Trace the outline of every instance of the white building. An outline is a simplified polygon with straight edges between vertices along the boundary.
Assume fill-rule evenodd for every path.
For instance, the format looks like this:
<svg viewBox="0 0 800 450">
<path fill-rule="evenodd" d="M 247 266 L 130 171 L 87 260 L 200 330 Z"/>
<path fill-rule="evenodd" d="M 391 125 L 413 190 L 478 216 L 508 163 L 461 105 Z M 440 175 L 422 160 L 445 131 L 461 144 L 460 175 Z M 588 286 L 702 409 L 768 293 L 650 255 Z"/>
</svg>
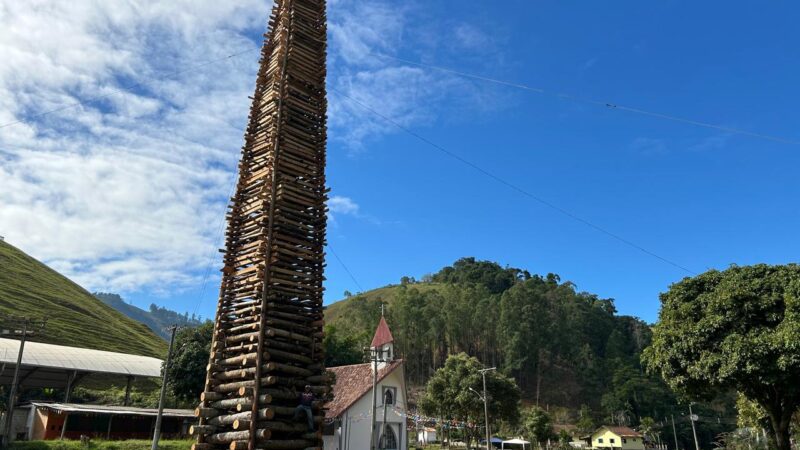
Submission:
<svg viewBox="0 0 800 450">
<path fill-rule="evenodd" d="M 435 428 L 425 427 L 418 430 L 417 435 L 417 442 L 420 444 L 429 444 L 437 442 L 437 434 Z"/>
<path fill-rule="evenodd" d="M 334 399 L 326 405 L 326 425 L 323 439 L 325 450 L 362 450 L 370 448 L 371 414 L 375 414 L 375 441 L 379 449 L 395 450 L 407 448 L 408 440 L 406 425 L 406 390 L 403 361 L 394 358 L 393 337 L 385 320 L 382 316 L 371 344 L 372 349 L 384 355 L 387 361 L 377 363 L 377 391 L 376 406 L 372 413 L 373 389 L 373 363 L 367 363 L 327 368 L 335 374 Z"/>
</svg>

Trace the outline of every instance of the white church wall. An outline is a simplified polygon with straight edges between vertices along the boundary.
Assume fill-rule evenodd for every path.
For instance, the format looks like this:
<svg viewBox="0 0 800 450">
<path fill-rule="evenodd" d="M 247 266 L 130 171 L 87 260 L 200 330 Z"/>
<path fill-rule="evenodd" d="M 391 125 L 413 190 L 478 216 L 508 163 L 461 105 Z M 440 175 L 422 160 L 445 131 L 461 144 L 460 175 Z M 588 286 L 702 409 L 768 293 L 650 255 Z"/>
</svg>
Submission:
<svg viewBox="0 0 800 450">
<path fill-rule="evenodd" d="M 370 391 L 347 409 L 341 419 L 341 427 L 336 429 L 334 436 L 325 436 L 323 440 L 325 450 L 364 450 L 369 449 L 371 421 L 369 414 L 372 402 L 372 391 Z M 407 448 L 408 438 L 404 417 L 401 413 L 405 411 L 407 406 L 404 378 L 404 368 L 400 366 L 391 373 L 378 384 L 378 396 L 376 410 L 376 429 L 382 430 L 383 417 L 384 411 L 381 395 L 384 387 L 394 387 L 396 395 L 394 407 L 386 407 L 386 423 L 390 424 L 397 438 L 398 448 Z"/>
</svg>

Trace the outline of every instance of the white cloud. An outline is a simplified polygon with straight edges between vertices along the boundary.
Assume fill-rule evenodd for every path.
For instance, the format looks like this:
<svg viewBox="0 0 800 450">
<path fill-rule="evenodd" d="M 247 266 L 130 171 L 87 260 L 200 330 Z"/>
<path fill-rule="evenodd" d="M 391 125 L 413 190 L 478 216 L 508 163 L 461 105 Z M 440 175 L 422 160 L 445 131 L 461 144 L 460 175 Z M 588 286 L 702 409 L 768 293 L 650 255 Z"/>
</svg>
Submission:
<svg viewBox="0 0 800 450">
<path fill-rule="evenodd" d="M 495 42 L 490 35 L 486 33 L 480 28 L 474 25 L 467 23 L 460 23 L 453 28 L 454 41 L 463 50 L 467 50 L 479 52 L 483 52 L 494 47 Z"/>
<path fill-rule="evenodd" d="M 0 128 L 0 235 L 92 290 L 120 292 L 178 290 L 197 286 L 208 265 L 217 263 L 218 232 L 234 176 L 258 63 L 258 49 L 272 3 L 267 0 L 174 0 L 167 3 L 153 0 L 77 0 L 69 2 L 36 0 L 0 3 L 0 125 L 21 122 Z M 405 126 L 431 126 L 447 107 L 460 112 L 465 101 L 480 109 L 491 106 L 490 96 L 461 79 L 375 58 L 374 52 L 392 53 L 415 42 L 410 29 L 415 2 L 334 0 L 329 3 L 330 33 L 329 86 L 372 106 Z M 364 150 L 372 140 L 399 130 L 343 98 L 332 93 L 329 112 L 332 143 L 343 143 L 351 150 Z M 333 197 L 329 207 L 336 214 L 349 214 L 379 224 L 347 197 Z M 236 59 L 224 57 L 249 50 Z"/>
<path fill-rule="evenodd" d="M 467 23 L 451 24 L 431 23 L 422 19 L 418 11 L 424 8 L 424 3 L 378 0 L 367 2 L 352 0 L 337 0 L 330 5 L 328 17 L 332 51 L 329 60 L 330 112 L 331 141 L 345 147 L 352 153 L 361 152 L 374 140 L 388 134 L 403 133 L 397 127 L 346 97 L 354 99 L 405 127 L 423 126 L 430 127 L 443 115 L 456 120 L 474 112 L 479 113 L 497 109 L 498 96 L 495 88 L 484 85 L 478 87 L 472 82 L 448 73 L 404 63 L 380 55 L 394 56 L 402 49 L 424 52 L 419 59 L 425 60 L 436 54 L 451 55 L 467 58 L 477 55 L 484 61 L 494 61 L 501 52 L 494 51 L 486 57 L 487 50 L 493 48 L 494 42 L 478 28 Z M 445 34 L 454 38 L 440 39 Z"/>
<path fill-rule="evenodd" d="M 330 212 L 338 214 L 346 214 L 357 215 L 359 212 L 359 205 L 349 197 L 339 196 L 333 196 L 328 199 L 327 204 Z"/>
<path fill-rule="evenodd" d="M 198 275 L 216 258 L 217 232 L 231 185 L 254 78 L 257 55 L 180 72 L 184 67 L 258 46 L 248 36 L 260 36 L 270 4 L 255 0 L 230 2 L 196 1 L 154 2 L 150 1 L 0 2 L 0 86 L 0 125 L 18 120 L 25 122 L 0 129 L 0 229 L 9 241 L 58 269 L 90 289 L 126 292 L 139 290 L 180 289 L 197 283 Z"/>
</svg>

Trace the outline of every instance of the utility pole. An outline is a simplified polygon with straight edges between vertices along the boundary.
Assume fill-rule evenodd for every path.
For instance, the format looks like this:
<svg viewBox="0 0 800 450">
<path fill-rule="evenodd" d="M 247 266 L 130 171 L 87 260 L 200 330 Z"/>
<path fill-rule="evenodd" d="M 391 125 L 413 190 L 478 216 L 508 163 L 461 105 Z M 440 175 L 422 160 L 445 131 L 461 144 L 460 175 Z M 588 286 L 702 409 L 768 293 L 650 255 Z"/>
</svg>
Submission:
<svg viewBox="0 0 800 450">
<path fill-rule="evenodd" d="M 489 423 L 488 404 L 488 400 L 486 384 L 486 374 L 487 372 L 496 370 L 496 366 L 491 368 L 488 368 L 479 370 L 482 376 L 483 388 L 483 396 L 485 419 L 486 445 L 486 449 L 490 450 L 491 446 L 490 439 L 491 439 L 491 435 Z"/>
<path fill-rule="evenodd" d="M 376 437 L 376 420 L 377 398 L 377 384 L 378 362 L 383 362 L 384 360 L 383 351 L 378 348 L 370 348 L 365 350 L 369 356 L 369 360 L 372 364 L 373 385 L 372 392 L 372 406 L 370 415 L 371 419 L 370 450 L 377 450 Z"/>
<path fill-rule="evenodd" d="M 673 432 L 674 436 L 675 448 L 675 450 L 678 450 L 679 446 L 678 442 L 677 435 L 674 418 L 674 414 L 671 415 L 671 416 Z"/>
<path fill-rule="evenodd" d="M 377 450 L 376 437 L 376 419 L 377 397 L 377 382 L 378 362 L 383 362 L 387 360 L 383 355 L 382 347 L 370 347 L 365 349 L 373 365 L 372 369 L 373 378 L 372 399 L 372 403 L 370 415 L 371 419 L 370 450 Z M 381 317 L 384 317 L 384 305 L 382 302 L 381 307 Z M 384 400 L 384 423 L 385 421 L 385 397 Z"/>
<path fill-rule="evenodd" d="M 176 332 L 178 328 L 177 324 L 170 326 L 171 336 L 166 361 L 165 363 L 161 389 L 158 409 L 152 442 L 151 450 L 157 450 L 161 432 L 161 427 L 166 391 L 168 371 L 170 365 Z"/>
<path fill-rule="evenodd" d="M 692 411 L 692 406 L 695 402 L 690 402 L 689 407 L 691 425 L 692 425 L 693 436 L 696 450 L 700 450 L 700 449 L 697 437 L 695 423 L 697 416 L 694 415 Z"/>
<path fill-rule="evenodd" d="M 14 405 L 15 407 L 18 385 L 20 368 L 22 364 L 25 343 L 28 335 L 34 333 L 33 328 L 37 327 L 41 330 L 46 325 L 46 321 L 42 320 L 36 320 L 25 317 L 7 317 L 6 322 L 16 326 L 9 331 L 14 334 L 21 334 L 20 344 L 11 387 L 7 403 L 7 408 L 4 426 L 3 439 L 3 447 L 6 448 L 10 445 L 11 439 L 11 430 L 13 419 Z M 15 327 L 21 325 L 21 331 Z"/>
</svg>

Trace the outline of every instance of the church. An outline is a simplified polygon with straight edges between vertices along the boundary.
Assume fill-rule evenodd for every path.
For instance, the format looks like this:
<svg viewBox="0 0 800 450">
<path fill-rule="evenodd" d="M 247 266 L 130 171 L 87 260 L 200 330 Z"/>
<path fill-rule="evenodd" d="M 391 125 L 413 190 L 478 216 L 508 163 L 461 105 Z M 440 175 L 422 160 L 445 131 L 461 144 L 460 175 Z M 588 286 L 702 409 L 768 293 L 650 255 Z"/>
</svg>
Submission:
<svg viewBox="0 0 800 450">
<path fill-rule="evenodd" d="M 383 355 L 377 366 L 377 377 L 374 376 L 374 366 L 373 362 L 328 368 L 329 371 L 335 374 L 334 399 L 326 405 L 326 424 L 323 438 L 325 450 L 362 450 L 369 449 L 373 413 L 375 417 L 374 441 L 377 449 L 397 450 L 407 448 L 408 440 L 406 421 L 407 394 L 404 373 L 403 359 L 394 359 L 394 339 L 385 318 L 381 317 L 370 346 L 373 354 Z M 374 411 L 373 407 L 373 380 L 377 385 Z"/>
</svg>

